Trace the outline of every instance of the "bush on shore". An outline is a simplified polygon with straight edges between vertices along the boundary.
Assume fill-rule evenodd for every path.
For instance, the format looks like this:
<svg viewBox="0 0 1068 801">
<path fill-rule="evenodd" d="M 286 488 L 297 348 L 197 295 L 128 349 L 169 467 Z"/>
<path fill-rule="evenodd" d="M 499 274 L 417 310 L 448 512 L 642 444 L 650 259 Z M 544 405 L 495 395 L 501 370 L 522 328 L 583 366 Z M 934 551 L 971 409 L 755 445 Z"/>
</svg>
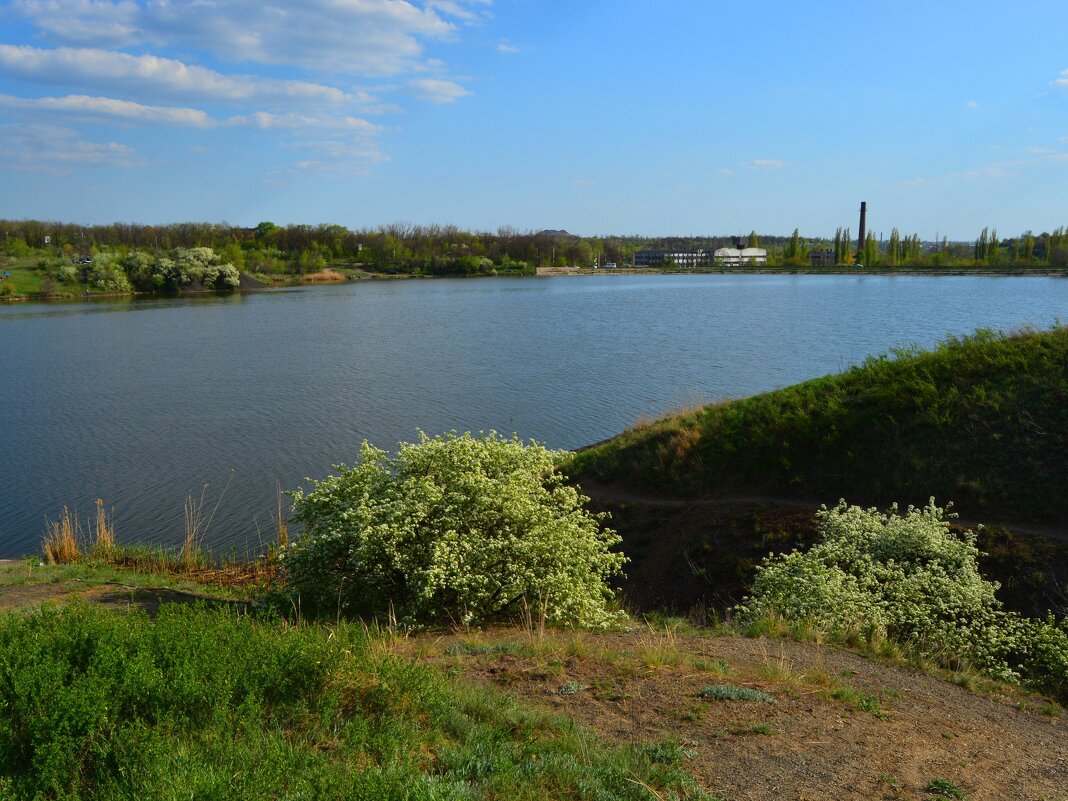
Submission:
<svg viewBox="0 0 1068 801">
<path fill-rule="evenodd" d="M 311 493 L 294 492 L 293 519 L 304 524 L 304 535 L 281 557 L 284 586 L 294 606 L 328 614 L 395 615 L 405 623 L 480 623 L 514 616 L 527 609 L 551 623 L 604 628 L 621 617 L 609 608 L 613 595 L 606 582 L 620 572 L 626 557 L 610 551 L 620 537 L 602 524 L 604 517 L 584 509 L 585 498 L 554 469 L 557 452 L 492 433 L 482 436 L 448 434 L 401 445 L 395 459 L 365 442 L 356 467 L 336 466 L 339 474 L 314 483 Z"/>
<path fill-rule="evenodd" d="M 902 515 L 895 505 L 886 514 L 841 502 L 833 509 L 822 508 L 817 514 L 822 540 L 808 550 L 768 556 L 758 570 L 751 594 L 738 609 L 742 622 L 777 617 L 814 627 L 837 639 L 891 640 L 906 645 L 912 653 L 950 667 L 971 666 L 999 679 L 1022 682 L 1062 699 L 1068 698 L 1068 632 L 1064 621 L 1032 619 L 1004 610 L 996 597 L 998 585 L 983 578 L 979 571 L 975 533 L 954 534 L 945 519 L 945 511 L 931 501 L 925 509 L 910 508 Z"/>
</svg>

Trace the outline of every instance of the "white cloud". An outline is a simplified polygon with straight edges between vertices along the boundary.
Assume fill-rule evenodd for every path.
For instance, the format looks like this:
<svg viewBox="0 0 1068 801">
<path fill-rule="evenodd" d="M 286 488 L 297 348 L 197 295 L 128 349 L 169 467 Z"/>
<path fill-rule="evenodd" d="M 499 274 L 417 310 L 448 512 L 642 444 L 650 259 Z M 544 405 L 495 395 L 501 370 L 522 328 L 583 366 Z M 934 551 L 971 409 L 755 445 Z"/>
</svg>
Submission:
<svg viewBox="0 0 1068 801">
<path fill-rule="evenodd" d="M 476 0 L 456 0 L 428 3 L 424 8 L 406 0 L 303 0 L 298 4 L 265 4 L 257 0 L 178 2 L 148 0 L 143 6 L 129 0 L 14 0 L 10 9 L 38 27 L 48 39 L 57 43 L 108 48 L 166 44 L 179 48 L 203 50 L 224 61 L 296 66 L 328 73 L 379 76 L 397 75 L 423 68 L 423 42 L 454 37 L 457 25 L 445 18 L 470 19 L 487 3 Z"/>
<path fill-rule="evenodd" d="M 321 130 L 347 131 L 366 136 L 376 136 L 382 132 L 383 127 L 353 116 L 313 116 L 294 113 L 281 114 L 259 111 L 243 115 L 235 115 L 219 120 L 198 109 L 147 105 L 113 98 L 76 95 L 62 97 L 22 98 L 0 94 L 0 107 L 67 114 L 83 117 L 118 119 L 130 122 L 150 124 L 165 124 L 185 127 L 212 128 L 221 126 L 234 127 L 252 127 L 260 129 Z"/>
<path fill-rule="evenodd" d="M 756 159 L 742 165 L 748 169 L 761 170 L 772 170 L 785 168 L 791 166 L 789 162 L 771 159 Z"/>
<path fill-rule="evenodd" d="M 135 122 L 200 127 L 211 127 L 214 123 L 207 113 L 198 109 L 176 107 L 152 106 L 113 98 L 72 95 L 61 97 L 21 98 L 8 95 L 0 95 L 0 106 L 19 109 L 54 111 L 82 116 L 117 118 Z"/>
<path fill-rule="evenodd" d="M 716 174 L 724 176 L 730 176 L 735 174 L 735 170 L 731 168 L 725 167 L 716 170 Z"/>
<path fill-rule="evenodd" d="M 522 50 L 517 46 L 505 40 L 498 43 L 496 50 L 503 54 L 517 54 Z"/>
<path fill-rule="evenodd" d="M 1061 72 L 1061 77 L 1051 82 L 1051 85 L 1063 88 L 1068 88 L 1068 69 Z"/>
<path fill-rule="evenodd" d="M 282 100 L 287 102 L 368 103 L 374 98 L 367 92 L 350 93 L 321 83 L 263 78 L 246 75 L 228 75 L 177 60 L 149 55 L 136 56 L 102 49 L 61 47 L 52 49 L 0 44 L 0 72 L 37 82 L 49 84 L 87 86 L 97 90 L 112 91 L 128 94 L 149 91 L 155 96 L 181 97 L 202 101 L 258 101 Z"/>
<path fill-rule="evenodd" d="M 332 129 L 353 131 L 364 135 L 371 136 L 381 133 L 382 127 L 361 119 L 349 116 L 327 117 L 310 116 L 292 113 L 288 114 L 274 114 L 261 111 L 246 115 L 237 115 L 227 118 L 224 124 L 231 126 L 248 126 L 263 129 Z"/>
<path fill-rule="evenodd" d="M 130 167 L 143 165 L 145 161 L 132 147 L 116 142 L 93 142 L 82 139 L 78 132 L 68 128 L 45 124 L 0 124 L 0 169 L 68 174 L 76 165 L 102 165 L 116 167 Z"/>
<path fill-rule="evenodd" d="M 980 105 L 978 101 L 974 100 L 968 100 L 963 104 L 965 108 L 972 109 L 977 109 Z"/>
<path fill-rule="evenodd" d="M 931 186 L 951 182 L 966 180 L 991 179 L 1000 179 L 1018 176 L 1019 172 L 1016 168 L 1021 166 L 1022 162 L 1008 162 L 1004 163 L 993 164 L 967 170 L 955 172 L 933 177 L 918 177 L 902 182 L 906 186 Z"/>
<path fill-rule="evenodd" d="M 1045 160 L 1051 161 L 1059 163 L 1068 163 L 1068 153 L 1062 153 L 1052 153 L 1045 156 Z"/>
<path fill-rule="evenodd" d="M 417 98 L 433 103 L 439 104 L 450 103 L 462 97 L 472 94 L 469 90 L 454 82 L 446 80 L 428 78 L 415 80 L 409 83 L 413 93 Z"/>
</svg>

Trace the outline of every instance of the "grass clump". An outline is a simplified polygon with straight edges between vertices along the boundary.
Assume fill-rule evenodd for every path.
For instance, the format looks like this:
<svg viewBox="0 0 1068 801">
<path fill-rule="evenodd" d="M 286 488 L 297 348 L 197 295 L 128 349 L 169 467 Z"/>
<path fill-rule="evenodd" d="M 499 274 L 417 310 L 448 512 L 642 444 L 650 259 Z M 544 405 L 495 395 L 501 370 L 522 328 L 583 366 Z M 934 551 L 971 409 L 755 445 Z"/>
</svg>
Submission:
<svg viewBox="0 0 1068 801">
<path fill-rule="evenodd" d="M 701 698 L 724 701 L 753 701 L 772 704 L 776 703 L 774 696 L 765 692 L 745 687 L 729 685 L 712 685 L 704 687 L 698 694 Z"/>
<path fill-rule="evenodd" d="M 251 799 L 287 797 L 392 799 L 561 798 L 639 799 L 703 797 L 681 766 L 685 755 L 668 743 L 615 750 L 567 721 L 521 707 L 515 700 L 491 690 L 451 682 L 432 668 L 398 657 L 380 635 L 362 626 L 294 626 L 201 607 L 163 605 L 154 621 L 142 612 L 124 614 L 78 603 L 0 617 L 0 797 L 84 799 Z"/>
</svg>

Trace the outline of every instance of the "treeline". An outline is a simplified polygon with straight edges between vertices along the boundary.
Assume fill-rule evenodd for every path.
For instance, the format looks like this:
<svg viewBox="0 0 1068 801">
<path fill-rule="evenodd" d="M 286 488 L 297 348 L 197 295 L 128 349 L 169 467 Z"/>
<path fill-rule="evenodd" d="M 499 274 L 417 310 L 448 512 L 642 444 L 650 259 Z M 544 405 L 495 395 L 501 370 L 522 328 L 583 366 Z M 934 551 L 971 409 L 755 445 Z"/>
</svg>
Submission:
<svg viewBox="0 0 1068 801">
<path fill-rule="evenodd" d="M 108 250 L 123 257 L 132 252 L 143 252 L 159 258 L 178 249 L 209 248 L 241 272 L 306 275 L 336 264 L 373 271 L 439 275 L 528 274 L 543 266 L 591 266 L 612 263 L 624 266 L 632 263 L 635 252 L 645 249 L 708 251 L 725 246 L 762 246 L 768 250 L 768 265 L 801 266 L 813 263 L 813 253 L 829 253 L 824 262 L 873 266 L 1029 265 L 1068 266 L 1068 237 L 1063 227 L 1037 235 L 1029 231 L 1011 238 L 1000 238 L 995 230 L 984 228 L 973 242 L 924 242 L 917 234 L 903 235 L 895 227 L 886 241 L 869 232 L 859 254 L 848 228 L 838 228 L 833 239 L 803 237 L 796 228 L 791 236 L 764 235 L 661 237 L 624 236 L 580 237 L 564 231 L 524 231 L 504 226 L 493 232 L 467 231 L 451 225 L 414 225 L 398 223 L 374 228 L 352 229 L 332 224 L 282 226 L 266 221 L 252 228 L 219 223 L 177 223 L 157 226 L 122 223 L 89 226 L 33 220 L 0 220 L 0 236 L 5 254 L 12 256 L 28 255 L 47 247 L 68 258 L 91 257 Z"/>
</svg>

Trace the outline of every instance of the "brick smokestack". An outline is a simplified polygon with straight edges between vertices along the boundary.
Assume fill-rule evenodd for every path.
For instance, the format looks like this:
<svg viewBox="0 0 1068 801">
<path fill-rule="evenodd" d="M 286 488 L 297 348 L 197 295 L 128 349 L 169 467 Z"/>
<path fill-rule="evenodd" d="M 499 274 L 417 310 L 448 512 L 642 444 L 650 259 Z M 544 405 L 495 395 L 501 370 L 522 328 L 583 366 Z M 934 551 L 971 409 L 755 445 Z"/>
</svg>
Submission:
<svg viewBox="0 0 1068 801">
<path fill-rule="evenodd" d="M 861 201 L 860 209 L 859 230 L 857 249 L 858 258 L 863 251 L 866 237 L 866 202 Z"/>
</svg>

